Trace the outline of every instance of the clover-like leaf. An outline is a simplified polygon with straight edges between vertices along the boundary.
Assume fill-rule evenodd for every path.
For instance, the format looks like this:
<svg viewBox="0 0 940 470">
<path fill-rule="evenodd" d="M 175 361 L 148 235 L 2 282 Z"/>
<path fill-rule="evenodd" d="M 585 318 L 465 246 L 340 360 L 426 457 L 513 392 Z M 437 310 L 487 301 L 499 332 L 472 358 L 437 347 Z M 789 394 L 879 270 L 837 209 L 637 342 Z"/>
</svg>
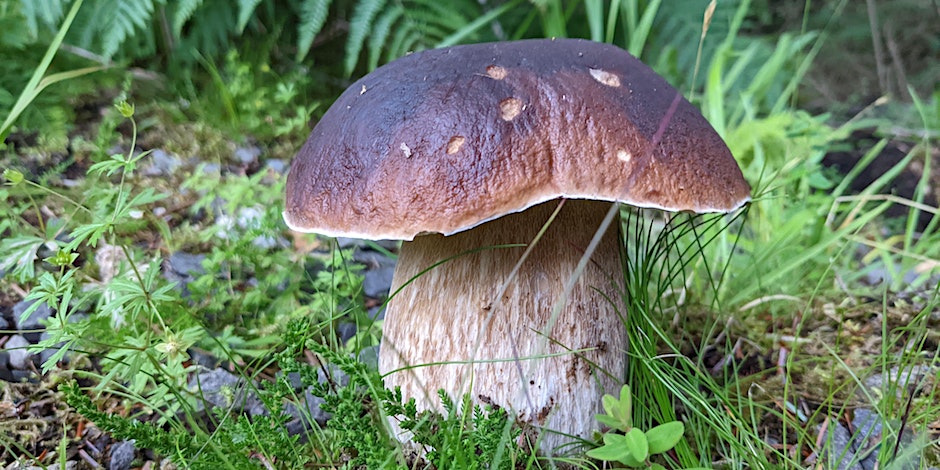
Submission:
<svg viewBox="0 0 940 470">
<path fill-rule="evenodd" d="M 629 456 L 629 450 L 625 443 L 625 436 L 619 434 L 607 433 L 602 437 L 606 445 L 590 450 L 585 454 L 589 457 L 606 461 L 620 461 Z"/>
<path fill-rule="evenodd" d="M 596 418 L 598 422 L 609 427 L 613 429 L 617 429 L 623 431 L 627 431 L 620 428 L 624 425 L 619 420 L 611 416 L 598 414 Z"/>
<path fill-rule="evenodd" d="M 624 459 L 619 460 L 625 464 L 632 467 L 641 466 L 649 454 L 649 448 L 646 436 L 641 430 L 634 428 L 624 435 L 624 443 L 627 449 L 629 449 L 629 455 Z"/>
<path fill-rule="evenodd" d="M 681 439 L 684 433 L 684 426 L 682 422 L 678 421 L 674 421 L 665 423 L 646 431 L 645 436 L 649 446 L 649 454 L 660 454 L 666 452 L 676 446 Z"/>
</svg>

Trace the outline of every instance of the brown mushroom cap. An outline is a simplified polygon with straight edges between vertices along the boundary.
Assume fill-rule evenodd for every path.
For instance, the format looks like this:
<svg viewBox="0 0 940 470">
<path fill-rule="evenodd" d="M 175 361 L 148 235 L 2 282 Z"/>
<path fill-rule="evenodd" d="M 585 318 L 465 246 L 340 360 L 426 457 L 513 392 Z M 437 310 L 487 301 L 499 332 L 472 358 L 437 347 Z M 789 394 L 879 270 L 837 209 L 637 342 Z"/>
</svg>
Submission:
<svg viewBox="0 0 940 470">
<path fill-rule="evenodd" d="M 285 219 L 293 230 L 370 239 L 411 239 L 420 233 L 435 232 L 450 235 L 484 222 L 559 197 L 606 200 L 673 211 L 730 212 L 749 200 L 750 189 L 727 146 L 701 114 L 660 76 L 628 53 L 614 46 L 582 40 L 554 39 L 468 45 L 414 53 L 390 63 L 363 77 L 342 94 L 319 122 L 294 161 L 288 178 Z"/>
</svg>

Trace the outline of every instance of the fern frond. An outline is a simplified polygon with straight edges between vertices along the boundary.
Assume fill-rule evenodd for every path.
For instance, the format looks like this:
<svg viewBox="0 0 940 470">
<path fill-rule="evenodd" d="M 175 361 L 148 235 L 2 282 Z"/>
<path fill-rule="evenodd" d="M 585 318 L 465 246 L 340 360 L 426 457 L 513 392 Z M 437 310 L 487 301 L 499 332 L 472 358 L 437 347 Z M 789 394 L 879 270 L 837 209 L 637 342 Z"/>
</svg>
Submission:
<svg viewBox="0 0 940 470">
<path fill-rule="evenodd" d="M 190 20 L 198 8 L 199 9 L 202 5 L 204 0 L 178 0 L 173 17 L 173 21 L 172 24 L 174 37 L 179 39 L 184 25 Z"/>
<path fill-rule="evenodd" d="M 378 65 L 383 48 L 386 44 L 393 24 L 400 20 L 404 13 L 404 9 L 399 5 L 395 5 L 384 12 L 375 22 L 369 39 L 368 50 L 368 60 L 367 65 L 369 70 L 375 69 Z"/>
<path fill-rule="evenodd" d="M 238 21 L 237 25 L 238 33 L 241 34 L 252 16 L 256 8 L 261 1 L 262 0 L 238 0 Z"/>
<path fill-rule="evenodd" d="M 474 0 L 453 0 L 449 2 L 442 2 L 438 0 L 396 0 L 392 6 L 385 7 L 386 0 L 360 0 L 352 18 L 346 52 L 346 72 L 350 74 L 359 61 L 359 55 L 367 37 L 368 57 L 367 62 L 369 69 L 375 68 L 383 56 L 387 61 L 399 57 L 407 53 L 432 47 L 445 38 L 466 27 L 476 18 L 481 15 L 479 4 Z"/>
<path fill-rule="evenodd" d="M 98 7 L 107 13 L 98 17 L 111 19 L 99 27 L 102 55 L 109 58 L 113 56 L 128 38 L 132 37 L 137 29 L 143 30 L 147 28 L 148 23 L 153 16 L 155 9 L 154 0 L 137 0 L 132 2 L 120 0 L 99 0 Z"/>
<path fill-rule="evenodd" d="M 299 63 L 307 55 L 315 37 L 320 31 L 325 23 L 332 0 L 307 0 L 302 3 L 300 14 L 300 25 L 298 26 L 297 55 L 296 59 Z"/>
<path fill-rule="evenodd" d="M 200 5 L 191 15 L 187 22 L 191 25 L 185 37 L 180 36 L 178 50 L 188 54 L 193 54 L 205 57 L 214 57 L 227 50 L 230 46 L 229 37 L 234 33 L 237 26 L 237 12 L 232 8 L 229 0 L 199 0 Z"/>
<path fill-rule="evenodd" d="M 57 24 L 63 17 L 66 6 L 72 2 L 69 0 L 46 0 L 42 1 L 32 0 L 21 0 L 20 4 L 21 12 L 26 20 L 26 24 L 31 35 L 35 37 L 39 34 L 39 29 L 40 23 L 44 24 L 53 30 L 57 29 Z"/>
<path fill-rule="evenodd" d="M 357 5 L 350 23 L 349 35 L 346 46 L 346 55 L 344 63 L 344 68 L 347 75 L 351 74 L 355 66 L 358 62 L 362 47 L 377 14 L 386 5 L 386 0 L 361 0 Z"/>
</svg>

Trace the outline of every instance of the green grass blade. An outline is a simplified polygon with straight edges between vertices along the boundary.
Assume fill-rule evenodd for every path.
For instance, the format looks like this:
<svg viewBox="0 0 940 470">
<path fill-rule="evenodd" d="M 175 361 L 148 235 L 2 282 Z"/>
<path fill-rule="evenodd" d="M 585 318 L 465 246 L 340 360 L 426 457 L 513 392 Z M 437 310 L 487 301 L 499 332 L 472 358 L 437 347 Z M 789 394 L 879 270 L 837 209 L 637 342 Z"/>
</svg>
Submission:
<svg viewBox="0 0 940 470">
<path fill-rule="evenodd" d="M 513 0 L 487 12 L 465 26 L 446 37 L 434 46 L 437 48 L 448 47 L 457 44 L 465 38 L 491 22 L 506 12 L 516 7 L 523 0 Z"/>
<path fill-rule="evenodd" d="M 651 31 L 653 22 L 659 10 L 661 4 L 661 0 L 652 0 L 646 7 L 630 37 L 629 52 L 636 57 L 641 57 L 643 51 L 649 38 L 650 31 Z"/>
<path fill-rule="evenodd" d="M 4 141 L 15 121 L 35 98 L 44 87 L 40 88 L 43 77 L 62 43 L 67 32 L 71 26 L 84 0 L 76 0 L 46 52 L 6 119 L 0 127 L 0 142 Z"/>
<path fill-rule="evenodd" d="M 590 32 L 590 36 L 592 41 L 600 42 L 604 40 L 605 36 L 604 32 L 603 13 L 603 4 L 602 0 L 584 0 L 584 4 L 589 28 Z"/>
</svg>

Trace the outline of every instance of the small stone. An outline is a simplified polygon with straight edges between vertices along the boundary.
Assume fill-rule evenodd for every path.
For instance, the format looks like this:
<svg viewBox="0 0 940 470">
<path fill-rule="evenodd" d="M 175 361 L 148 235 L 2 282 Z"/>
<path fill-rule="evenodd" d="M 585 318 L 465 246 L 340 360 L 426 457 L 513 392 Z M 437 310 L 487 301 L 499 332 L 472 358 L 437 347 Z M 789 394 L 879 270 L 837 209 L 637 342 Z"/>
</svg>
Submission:
<svg viewBox="0 0 940 470">
<path fill-rule="evenodd" d="M 378 363 L 379 345 L 372 346 L 366 347 L 361 350 L 358 355 L 358 360 L 362 363 L 366 365 L 370 368 L 376 370 L 378 369 Z"/>
<path fill-rule="evenodd" d="M 162 149 L 154 149 L 150 154 L 149 158 L 145 158 L 145 162 L 150 162 L 144 169 L 142 173 L 146 176 L 160 176 L 169 175 L 175 172 L 183 163 L 181 159 L 177 156 L 169 153 Z"/>
<path fill-rule="evenodd" d="M 357 328 L 355 324 L 350 322 L 341 322 L 336 327 L 336 332 L 339 339 L 342 344 L 344 344 L 352 338 L 354 337 L 357 331 Z"/>
<path fill-rule="evenodd" d="M 9 362 L 12 369 L 26 370 L 31 364 L 33 355 L 27 349 L 30 345 L 29 341 L 21 335 L 14 335 L 9 338 L 4 346 L 9 355 Z"/>
<path fill-rule="evenodd" d="M 852 420 L 852 426 L 856 431 L 855 435 L 863 439 L 880 439 L 883 426 L 880 416 L 868 409 L 862 408 L 854 410 L 854 416 Z"/>
<path fill-rule="evenodd" d="M 236 159 L 244 165 L 248 165 L 256 161 L 256 160 L 261 154 L 261 150 L 257 147 L 251 146 L 253 147 L 240 147 L 235 150 L 234 155 Z"/>
<path fill-rule="evenodd" d="M 826 468 L 841 470 L 864 470 L 859 461 L 853 446 L 853 437 L 847 429 L 835 420 L 830 420 L 826 431 L 826 435 L 823 440 L 823 450 L 821 458 L 822 466 Z M 821 430 L 822 425 L 817 427 L 817 432 Z"/>
<path fill-rule="evenodd" d="M 219 359 L 207 352 L 196 348 L 193 348 L 187 351 L 192 362 L 207 369 L 213 369 L 217 367 L 219 363 Z"/>
<path fill-rule="evenodd" d="M 295 418 L 286 424 L 289 434 L 296 435 L 313 428 L 313 422 L 323 427 L 332 415 L 322 410 L 321 406 L 325 401 L 323 398 L 312 395 L 309 388 L 305 392 L 299 403 L 288 403 L 285 407 L 285 413 Z"/>
<path fill-rule="evenodd" d="M 194 281 L 197 276 L 202 275 L 205 271 L 202 266 L 202 262 L 206 256 L 202 254 L 194 254 L 183 252 L 173 252 L 163 264 L 163 277 L 169 281 L 174 282 L 182 291 L 184 297 L 189 297 L 189 292 L 187 286 L 189 282 Z"/>
<path fill-rule="evenodd" d="M 13 375 L 10 369 L 9 358 L 9 352 L 5 350 L 0 349 L 0 380 L 10 382 L 14 381 Z"/>
<path fill-rule="evenodd" d="M 287 380 L 290 384 L 293 390 L 298 391 L 303 387 L 302 379 L 298 372 L 291 372 L 287 374 Z"/>
<path fill-rule="evenodd" d="M 45 467 L 26 467 L 28 469 L 43 470 L 43 468 L 47 470 L 57 470 L 61 469 L 61 465 L 57 462 Z M 65 470 L 76 470 L 78 467 L 78 461 L 70 460 L 65 463 Z"/>
<path fill-rule="evenodd" d="M 372 320 L 380 321 L 385 319 L 386 308 L 383 306 L 376 306 L 371 308 L 367 310 L 368 317 Z"/>
<path fill-rule="evenodd" d="M 390 291 L 394 274 L 394 267 L 383 267 L 378 269 L 366 271 L 363 279 L 363 293 L 368 297 L 377 299 L 387 297 Z"/>
<path fill-rule="evenodd" d="M 374 298 L 383 298 L 388 296 L 391 286 L 395 268 L 396 261 L 389 257 L 380 253 L 371 251 L 357 251 L 353 257 L 354 261 L 364 264 L 366 268 L 363 281 L 363 292 L 367 297 Z"/>
<path fill-rule="evenodd" d="M 178 275 L 192 278 L 204 274 L 205 271 L 202 264 L 206 257 L 204 254 L 195 254 L 184 252 L 173 252 L 170 256 L 168 261 L 171 269 Z"/>
<path fill-rule="evenodd" d="M 338 386 L 343 387 L 349 384 L 349 376 L 333 364 L 327 364 L 325 368 L 324 367 L 318 368 L 318 381 L 321 383 L 332 382 Z"/>
<path fill-rule="evenodd" d="M 397 251 L 400 242 L 397 240 L 380 240 L 374 241 L 343 237 L 337 237 L 336 240 L 339 249 L 358 248 L 365 251 L 373 251 L 373 245 L 389 251 Z"/>
<path fill-rule="evenodd" d="M 13 313 L 14 328 L 21 331 L 28 330 L 39 330 L 45 327 L 40 323 L 52 316 L 52 309 L 47 306 L 44 302 L 25 319 L 21 319 L 22 315 L 28 308 L 34 304 L 34 300 L 24 300 L 14 305 L 12 309 Z"/>
<path fill-rule="evenodd" d="M 61 342 L 51 347 L 46 347 L 40 352 L 39 357 L 40 364 L 44 364 L 66 344 L 65 342 Z M 45 331 L 40 335 L 40 340 L 43 341 L 48 340 L 51 336 L 50 332 Z M 62 358 L 66 363 L 68 360 L 68 353 Z"/>
<path fill-rule="evenodd" d="M 128 441 L 123 441 L 112 445 L 110 453 L 109 470 L 129 470 L 135 456 L 136 449 L 133 440 Z"/>
<path fill-rule="evenodd" d="M 284 160 L 278 159 L 270 159 L 266 161 L 265 167 L 278 174 L 284 174 L 287 168 L 287 164 Z"/>
<path fill-rule="evenodd" d="M 219 368 L 211 371 L 199 373 L 189 380 L 188 388 L 201 397 L 200 407 L 204 402 L 205 406 L 228 408 L 239 410 L 251 410 L 256 407 L 260 400 L 251 392 L 248 384 L 241 378 L 223 369 Z"/>
<path fill-rule="evenodd" d="M 10 371 L 11 378 L 9 381 L 13 383 L 39 383 L 39 377 L 34 374 L 32 370 L 21 370 L 15 369 Z"/>
</svg>

